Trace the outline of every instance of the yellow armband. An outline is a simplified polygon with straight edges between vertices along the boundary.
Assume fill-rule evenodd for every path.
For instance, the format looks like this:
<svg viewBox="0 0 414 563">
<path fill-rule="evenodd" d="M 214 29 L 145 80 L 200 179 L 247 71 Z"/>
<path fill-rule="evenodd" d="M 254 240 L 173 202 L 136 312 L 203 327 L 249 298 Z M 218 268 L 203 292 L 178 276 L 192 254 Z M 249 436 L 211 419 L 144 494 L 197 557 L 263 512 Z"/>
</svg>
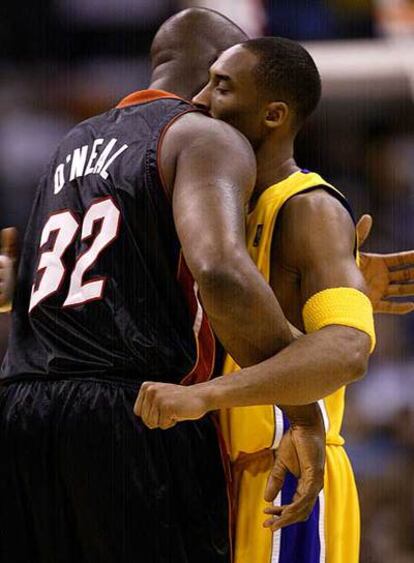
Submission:
<svg viewBox="0 0 414 563">
<path fill-rule="evenodd" d="M 341 288 L 327 289 L 319 292 L 314 295 L 305 303 L 302 314 L 306 332 L 311 333 L 329 325 L 342 325 L 352 327 L 360 330 L 366 333 L 371 339 L 371 353 L 373 352 L 376 342 L 373 311 L 371 302 L 367 296 L 360 291 L 353 288 Z"/>
</svg>

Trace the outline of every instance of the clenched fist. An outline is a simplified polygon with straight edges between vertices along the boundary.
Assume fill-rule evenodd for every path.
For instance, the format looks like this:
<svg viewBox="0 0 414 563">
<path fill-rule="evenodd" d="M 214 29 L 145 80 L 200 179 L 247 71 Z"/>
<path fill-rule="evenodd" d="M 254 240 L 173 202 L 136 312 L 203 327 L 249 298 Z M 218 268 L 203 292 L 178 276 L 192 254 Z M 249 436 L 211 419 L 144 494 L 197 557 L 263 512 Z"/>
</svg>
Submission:
<svg viewBox="0 0 414 563">
<path fill-rule="evenodd" d="M 204 390 L 203 384 L 189 386 L 152 382 L 144 382 L 141 387 L 134 406 L 134 411 L 137 416 L 141 417 L 144 423 L 151 429 L 156 428 L 166 429 L 170 428 L 180 421 L 187 420 L 195 420 L 200 418 L 209 410 L 207 394 Z"/>
</svg>

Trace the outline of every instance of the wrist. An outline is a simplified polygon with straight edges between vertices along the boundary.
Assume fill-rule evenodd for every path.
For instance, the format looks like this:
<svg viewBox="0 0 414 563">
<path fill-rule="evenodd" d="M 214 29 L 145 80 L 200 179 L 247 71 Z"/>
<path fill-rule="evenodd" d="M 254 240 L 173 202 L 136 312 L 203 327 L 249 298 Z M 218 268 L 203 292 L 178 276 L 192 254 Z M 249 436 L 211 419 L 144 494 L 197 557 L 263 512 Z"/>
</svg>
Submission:
<svg viewBox="0 0 414 563">
<path fill-rule="evenodd" d="M 279 406 L 288 418 L 291 426 L 313 426 L 321 424 L 323 425 L 323 419 L 321 411 L 319 406 L 317 402 L 306 405 L 288 406 Z"/>
<path fill-rule="evenodd" d="M 220 403 L 220 391 L 218 387 L 215 383 L 217 380 L 215 380 L 199 384 L 193 387 L 198 389 L 198 395 L 200 399 L 204 402 L 206 412 L 212 411 L 221 408 Z"/>
</svg>

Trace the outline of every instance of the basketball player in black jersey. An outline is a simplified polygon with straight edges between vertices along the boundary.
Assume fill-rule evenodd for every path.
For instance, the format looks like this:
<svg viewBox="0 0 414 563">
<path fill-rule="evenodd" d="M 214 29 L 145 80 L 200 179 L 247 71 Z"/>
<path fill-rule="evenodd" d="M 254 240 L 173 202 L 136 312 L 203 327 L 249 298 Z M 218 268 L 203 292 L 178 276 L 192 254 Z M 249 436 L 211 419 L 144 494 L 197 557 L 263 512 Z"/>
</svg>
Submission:
<svg viewBox="0 0 414 563">
<path fill-rule="evenodd" d="M 141 388 L 135 411 L 151 427 L 165 427 L 179 420 L 195 418 L 209 410 L 237 406 L 285 403 L 305 404 L 328 395 L 342 386 L 355 380 L 364 373 L 369 351 L 370 340 L 367 334 L 354 326 L 339 327 L 332 323 L 330 327 L 313 336 L 306 337 L 273 361 L 240 373 L 234 378 L 222 378 L 198 387 L 185 388 L 147 382 Z M 293 140 L 299 127 L 296 123 L 295 103 L 302 94 L 295 94 L 295 84 L 298 92 L 306 91 L 306 65 L 295 51 L 283 60 L 285 44 L 278 54 L 280 61 L 271 61 L 272 39 L 247 42 L 224 53 L 212 68 L 209 84 L 195 100 L 205 108 L 213 110 L 213 115 L 230 123 L 245 133 L 255 148 L 259 163 L 259 176 L 254 197 L 255 201 L 264 190 L 299 170 L 293 159 Z M 329 194 L 316 192 L 297 198 L 284 209 L 283 217 L 289 216 L 287 210 L 306 201 L 302 212 L 283 220 L 290 228 L 284 238 L 289 242 L 290 262 L 295 264 L 295 269 L 281 266 L 275 257 L 271 259 L 278 264 L 277 279 L 272 269 L 272 285 L 290 320 L 303 329 L 300 305 L 305 303 L 310 296 L 328 287 L 366 287 L 354 259 L 355 229 L 344 206 Z M 413 287 L 392 285 L 388 295 L 409 295 Z M 268 83 L 273 87 L 272 95 L 289 101 L 266 105 L 269 88 Z M 301 284 L 298 270 L 306 281 L 308 294 L 300 295 Z M 340 242 L 328 231 L 336 220 Z M 272 62 L 277 71 L 281 86 L 277 89 L 272 72 Z M 316 198 L 311 222 L 306 204 Z M 297 60 L 300 60 L 289 84 L 288 74 Z M 281 517 L 276 523 L 275 530 L 288 520 Z M 280 251 L 280 243 L 275 245 L 279 257 L 288 253 Z M 401 304 L 406 312 L 413 310 L 411 304 Z M 315 84 L 309 84 L 310 97 L 314 94 Z M 326 256 L 329 252 L 336 257 L 327 263 Z M 395 281 L 406 279 L 401 271 Z M 342 217 L 336 218 L 337 208 L 342 212 Z M 272 128 L 280 134 L 272 138 Z M 389 311 L 392 304 L 385 301 Z M 347 258 L 341 263 L 343 253 Z M 326 266 L 321 274 L 321 264 Z M 335 242 L 337 251 L 332 251 Z M 296 86 L 305 85 L 301 90 Z"/>
<path fill-rule="evenodd" d="M 190 384 L 205 381 L 212 375 L 215 357 L 215 340 L 198 295 L 220 340 L 241 365 L 249 365 L 268 357 L 290 341 L 291 335 L 277 302 L 247 254 L 244 236 L 244 211 L 255 182 L 255 159 L 250 146 L 242 135 L 224 123 L 207 118 L 174 92 L 188 99 L 204 84 L 206 67 L 225 48 L 245 38 L 244 34 L 225 18 L 205 10 L 189 10 L 170 20 L 156 39 L 153 50 L 154 72 L 151 89 L 130 95 L 111 110 L 77 125 L 61 142 L 39 184 L 22 249 L 8 351 L 1 372 L 0 405 L 0 559 L 9 562 L 78 562 L 209 563 L 230 562 L 229 521 L 225 476 L 215 425 L 211 417 L 182 424 L 167 432 L 149 431 L 133 413 L 133 405 L 142 380 Z M 309 501 L 316 496 L 322 482 L 324 432 L 318 406 L 310 407 L 306 428 L 310 437 L 307 456 L 311 461 L 303 486 Z"/>
<path fill-rule="evenodd" d="M 253 182 L 251 154 L 245 142 L 230 129 L 210 123 L 206 133 L 205 119 L 169 93 L 149 91 L 126 98 L 116 109 L 78 126 L 61 145 L 39 190 L 23 255 L 10 349 L 3 373 L 5 387 L 0 396 L 4 425 L 1 473 L 4 497 L 18 500 L 3 504 L 1 551 L 9 560 L 120 561 L 140 558 L 144 561 L 228 561 L 223 498 L 223 479 L 217 463 L 217 447 L 209 420 L 168 433 L 150 435 L 130 417 L 137 377 L 192 383 L 205 380 L 212 371 L 214 339 L 196 296 L 194 282 L 179 250 L 168 201 L 172 198 L 176 227 L 189 265 L 196 278 L 215 329 L 239 363 L 247 365 L 273 353 L 287 338 L 277 312 L 266 319 L 259 316 L 269 295 L 258 278 L 248 284 L 253 272 L 240 244 L 243 229 L 240 211 Z M 190 10 L 167 24 L 154 44 L 154 86 L 190 97 L 208 62 L 227 46 L 240 40 L 240 31 L 216 14 Z M 199 40 L 200 51 L 192 44 L 192 58 L 182 45 L 191 30 Z M 230 160 L 237 153 L 230 173 L 221 153 L 224 147 Z M 307 483 L 309 499 L 317 488 L 317 478 Z M 241 304 L 234 290 L 255 300 Z M 240 190 L 238 202 L 229 186 L 233 182 Z M 134 271 L 125 263 L 129 258 L 143 270 Z M 212 175 L 208 158 L 214 158 L 215 170 Z M 195 175 L 182 164 L 193 164 Z M 207 239 L 198 236 L 200 224 Z M 175 283 L 177 261 L 180 285 Z M 184 479 L 190 491 L 178 486 Z M 201 495 L 194 499 L 193 485 Z M 247 315 L 251 326 L 242 324 Z"/>
</svg>

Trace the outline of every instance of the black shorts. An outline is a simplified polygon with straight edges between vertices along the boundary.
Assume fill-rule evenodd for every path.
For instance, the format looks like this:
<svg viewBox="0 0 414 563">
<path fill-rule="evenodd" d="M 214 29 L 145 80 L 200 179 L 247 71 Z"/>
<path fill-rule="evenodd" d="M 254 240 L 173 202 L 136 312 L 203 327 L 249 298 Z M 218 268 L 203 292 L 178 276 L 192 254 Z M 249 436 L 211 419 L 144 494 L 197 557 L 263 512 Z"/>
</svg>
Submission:
<svg viewBox="0 0 414 563">
<path fill-rule="evenodd" d="M 79 381 L 70 379 L 53 382 L 33 381 L 10 384 L 0 387 L 0 563 L 230 563 L 229 524 L 226 482 L 215 425 L 209 416 L 198 421 L 181 423 L 168 431 L 147 429 L 132 411 L 139 386 L 96 380 Z"/>
</svg>

